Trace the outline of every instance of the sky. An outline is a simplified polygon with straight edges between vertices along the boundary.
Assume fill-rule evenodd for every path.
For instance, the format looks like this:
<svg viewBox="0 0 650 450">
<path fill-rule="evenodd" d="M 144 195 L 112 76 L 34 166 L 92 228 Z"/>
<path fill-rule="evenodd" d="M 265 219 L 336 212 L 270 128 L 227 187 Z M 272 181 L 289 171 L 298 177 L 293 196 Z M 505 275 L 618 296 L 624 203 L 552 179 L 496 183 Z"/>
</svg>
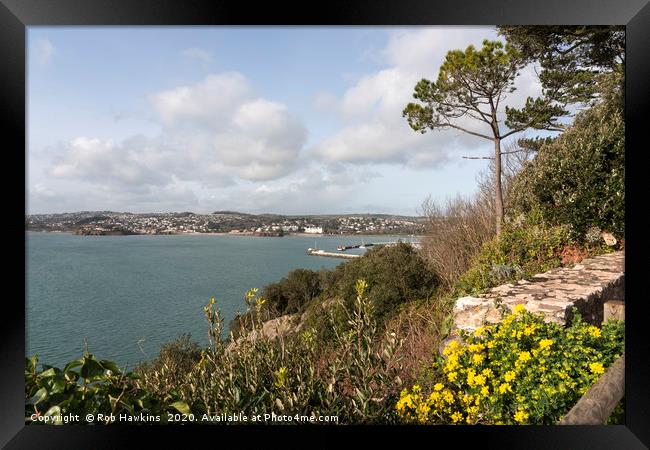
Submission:
<svg viewBox="0 0 650 450">
<path fill-rule="evenodd" d="M 438 201 L 475 192 L 478 172 L 487 170 L 487 160 L 465 159 L 461 157 L 491 155 L 493 142 L 452 130 L 433 131 L 423 134 L 412 131 L 401 114 L 420 78 L 435 80 L 447 51 L 480 45 L 484 39 L 499 39 L 493 27 L 247 27 L 28 27 L 27 160 L 27 214 L 104 210 L 131 212 L 153 212 L 234 210 L 248 213 L 319 214 L 378 213 L 416 215 L 427 196 Z M 524 67 L 506 104 L 520 107 L 528 96 L 540 95 L 540 87 L 533 67 Z M 485 133 L 484 124 L 467 122 L 468 127 Z"/>
</svg>

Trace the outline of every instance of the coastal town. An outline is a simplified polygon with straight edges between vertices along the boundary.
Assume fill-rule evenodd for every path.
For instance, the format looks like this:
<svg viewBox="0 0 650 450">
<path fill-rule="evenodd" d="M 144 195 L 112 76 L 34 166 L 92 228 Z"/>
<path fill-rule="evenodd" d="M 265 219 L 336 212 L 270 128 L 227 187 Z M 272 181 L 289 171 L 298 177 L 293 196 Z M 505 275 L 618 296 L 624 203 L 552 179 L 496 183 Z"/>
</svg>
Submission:
<svg viewBox="0 0 650 450">
<path fill-rule="evenodd" d="M 229 211 L 218 211 L 208 214 L 200 214 L 189 212 L 157 213 L 134 213 L 103 211 L 86 211 L 82 212 L 53 214 L 39 214 L 26 216 L 26 231 L 70 232 L 82 235 L 165 235 L 176 234 L 221 233 L 262 236 L 279 236 L 302 233 L 311 234 L 418 234 L 424 232 L 425 218 L 421 217 L 398 216 L 379 214 L 335 215 L 317 215 L 293 216 L 264 214 L 258 215 Z"/>
</svg>

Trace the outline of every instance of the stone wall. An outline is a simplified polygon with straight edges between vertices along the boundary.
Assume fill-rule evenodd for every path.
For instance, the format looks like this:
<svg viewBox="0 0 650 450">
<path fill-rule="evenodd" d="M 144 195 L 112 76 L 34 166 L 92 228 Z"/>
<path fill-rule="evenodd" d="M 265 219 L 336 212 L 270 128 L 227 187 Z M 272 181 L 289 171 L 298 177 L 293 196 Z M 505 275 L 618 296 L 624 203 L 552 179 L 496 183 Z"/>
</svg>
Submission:
<svg viewBox="0 0 650 450">
<path fill-rule="evenodd" d="M 573 267 L 556 268 L 542 274 L 536 275 L 529 279 L 496 287 L 477 297 L 462 297 L 457 300 L 454 310 L 454 330 L 464 329 L 470 332 L 486 322 L 494 323 L 500 320 L 501 314 L 497 306 L 500 302 L 503 308 L 512 309 L 515 305 L 523 304 L 528 311 L 544 313 L 546 320 L 564 324 L 571 319 L 573 306 L 581 313 L 585 321 L 599 326 L 603 319 L 603 302 L 609 300 L 624 300 L 624 251 L 619 251 L 584 260 Z"/>
</svg>

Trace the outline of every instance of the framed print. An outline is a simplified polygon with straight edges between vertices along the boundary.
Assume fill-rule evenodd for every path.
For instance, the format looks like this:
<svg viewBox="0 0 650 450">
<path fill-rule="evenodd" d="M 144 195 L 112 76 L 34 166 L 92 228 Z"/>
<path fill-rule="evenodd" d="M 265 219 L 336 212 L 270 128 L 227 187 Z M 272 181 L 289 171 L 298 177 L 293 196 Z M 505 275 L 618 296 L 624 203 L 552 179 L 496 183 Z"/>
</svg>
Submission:
<svg viewBox="0 0 650 450">
<path fill-rule="evenodd" d="M 8 227 L 19 250 L 8 266 L 12 284 L 24 271 L 23 302 L 7 295 L 2 336 L 2 444 L 10 448 L 49 446 L 116 448 L 153 435 L 181 443 L 190 435 L 213 440 L 224 433 L 285 443 L 351 439 L 349 432 L 396 444 L 419 438 L 507 448 L 648 448 L 648 343 L 643 334 L 644 199 L 641 131 L 645 129 L 650 8 L 645 0 L 593 3 L 464 1 L 452 3 L 363 1 L 292 7 L 287 4 L 244 5 L 232 2 L 1 0 L 3 118 L 11 136 L 9 171 L 24 187 L 24 198 L 7 189 L 11 222 L 24 215 L 24 229 Z"/>
</svg>

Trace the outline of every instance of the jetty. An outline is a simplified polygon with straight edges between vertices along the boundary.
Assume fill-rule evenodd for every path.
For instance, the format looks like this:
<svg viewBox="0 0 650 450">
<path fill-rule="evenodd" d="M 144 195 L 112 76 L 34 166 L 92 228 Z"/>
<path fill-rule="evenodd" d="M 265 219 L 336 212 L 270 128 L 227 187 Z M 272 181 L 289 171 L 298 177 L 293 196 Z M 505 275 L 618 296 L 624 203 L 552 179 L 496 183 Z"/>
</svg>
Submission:
<svg viewBox="0 0 650 450">
<path fill-rule="evenodd" d="M 327 252 L 323 250 L 319 249 L 311 248 L 307 248 L 307 254 L 315 256 L 332 257 L 342 258 L 347 259 L 351 259 L 360 257 L 362 255 L 352 254 L 347 254 L 331 252 Z"/>
<path fill-rule="evenodd" d="M 393 241 L 391 242 L 379 242 L 363 243 L 355 245 L 348 245 L 350 246 L 341 245 L 336 248 L 340 251 L 345 251 L 351 249 L 355 249 L 359 248 L 362 249 L 369 247 L 376 246 L 393 246 L 399 244 L 397 243 L 402 243 L 410 245 L 414 247 L 419 248 L 421 243 L 414 241 L 409 242 L 407 241 Z"/>
</svg>

